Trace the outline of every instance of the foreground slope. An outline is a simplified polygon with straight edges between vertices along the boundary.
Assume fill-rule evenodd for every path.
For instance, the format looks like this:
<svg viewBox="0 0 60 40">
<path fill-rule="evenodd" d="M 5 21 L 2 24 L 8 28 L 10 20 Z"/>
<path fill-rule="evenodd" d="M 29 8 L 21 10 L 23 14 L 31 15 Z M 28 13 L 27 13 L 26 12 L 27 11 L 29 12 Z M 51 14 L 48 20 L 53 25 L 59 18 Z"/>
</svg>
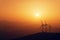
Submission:
<svg viewBox="0 0 60 40">
<path fill-rule="evenodd" d="M 30 35 L 20 38 L 13 39 L 16 40 L 60 40 L 60 33 L 38 33 Z"/>
</svg>

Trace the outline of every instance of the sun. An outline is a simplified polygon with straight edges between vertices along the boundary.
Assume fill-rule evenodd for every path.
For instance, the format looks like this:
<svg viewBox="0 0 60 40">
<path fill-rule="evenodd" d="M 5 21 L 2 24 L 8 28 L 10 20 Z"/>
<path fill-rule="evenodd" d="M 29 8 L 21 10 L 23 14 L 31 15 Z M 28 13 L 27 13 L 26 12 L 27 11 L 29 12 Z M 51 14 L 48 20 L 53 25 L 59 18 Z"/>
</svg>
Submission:
<svg viewBox="0 0 60 40">
<path fill-rule="evenodd" d="M 40 17 L 41 15 L 41 14 L 37 12 L 36 14 L 35 12 L 35 17 Z"/>
<path fill-rule="evenodd" d="M 37 12 L 34 14 L 34 18 L 37 19 L 41 19 L 42 17 L 42 16 L 41 12 Z"/>
<path fill-rule="evenodd" d="M 35 14 L 36 18 L 37 17 L 41 15 L 38 13 Z"/>
</svg>

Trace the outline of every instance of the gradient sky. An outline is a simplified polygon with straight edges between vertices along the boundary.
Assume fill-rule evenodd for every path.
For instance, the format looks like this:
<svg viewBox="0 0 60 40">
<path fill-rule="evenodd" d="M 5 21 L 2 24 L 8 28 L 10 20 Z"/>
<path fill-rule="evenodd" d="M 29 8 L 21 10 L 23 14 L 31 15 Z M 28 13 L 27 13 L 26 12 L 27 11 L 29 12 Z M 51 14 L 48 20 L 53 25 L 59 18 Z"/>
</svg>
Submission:
<svg viewBox="0 0 60 40">
<path fill-rule="evenodd" d="M 5 16 L 5 20 L 6 19 L 10 18 L 8 19 L 12 18 L 10 19 L 15 18 L 17 18 L 19 20 L 21 18 L 25 18 L 30 17 L 31 19 L 33 15 L 34 18 L 34 14 L 37 12 L 43 15 L 40 16 L 45 17 L 47 17 L 47 19 L 52 20 L 56 20 L 58 18 L 58 20 L 60 20 L 59 18 L 57 17 L 59 17 L 60 13 L 60 2 L 59 4 L 60 1 L 58 0 L 0 0 L 0 16 L 3 17 L 3 20 Z M 27 17 L 24 17 L 25 16 Z"/>
<path fill-rule="evenodd" d="M 28 30 L 29 27 L 31 30 L 33 30 L 33 28 L 35 28 L 34 30 L 36 31 L 37 29 L 36 28 L 40 28 L 38 26 L 40 26 L 40 22 L 41 20 L 46 20 L 48 24 L 51 24 L 53 28 L 60 28 L 60 0 L 0 0 L 0 21 L 2 21 L 2 20 L 6 20 L 11 22 L 21 22 L 22 24 L 21 24 L 22 25 L 22 29 L 21 30 L 26 28 L 26 31 Z M 35 16 L 36 13 L 39 13 L 41 15 L 37 17 Z M 59 30 L 60 30 L 60 29 L 58 29 L 58 31 L 55 30 L 55 32 L 60 32 Z M 25 27 L 23 25 L 24 22 L 27 27 Z M 35 26 L 32 26 L 32 25 L 35 25 Z M 21 27 L 18 27 L 20 29 Z M 12 31 L 12 29 L 10 29 Z M 31 32 L 32 33 L 33 31 Z M 9 25 L 7 24 L 7 25 Z M 11 28 L 9 27 L 9 28 Z M 19 25 L 19 24 L 18 25 Z M 35 24 L 36 24 L 36 25 Z M 13 27 L 14 28 L 14 27 Z M 8 30 L 9 30 L 9 29 Z M 25 32 L 25 31 L 24 31 Z M 26 33 L 27 33 L 27 32 Z"/>
<path fill-rule="evenodd" d="M 60 34 L 60 0 L 0 0 L 0 32 L 2 32 L 2 36 L 3 35 L 7 36 L 4 38 L 10 38 L 14 37 L 12 38 L 17 37 L 27 35 L 39 32 L 41 31 L 40 27 L 41 23 L 41 20 L 46 20 L 46 22 L 52 26 L 51 30 L 53 30 L 50 32 L 59 32 Z M 38 15 L 40 16 L 36 16 L 36 13 L 40 14 Z"/>
</svg>

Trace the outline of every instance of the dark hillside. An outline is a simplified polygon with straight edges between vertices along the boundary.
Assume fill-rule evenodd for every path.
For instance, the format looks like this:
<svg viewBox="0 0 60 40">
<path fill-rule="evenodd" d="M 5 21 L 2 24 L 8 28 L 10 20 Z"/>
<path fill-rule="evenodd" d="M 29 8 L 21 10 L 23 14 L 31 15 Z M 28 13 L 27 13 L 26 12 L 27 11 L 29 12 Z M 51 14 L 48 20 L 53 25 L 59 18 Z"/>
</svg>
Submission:
<svg viewBox="0 0 60 40">
<path fill-rule="evenodd" d="M 60 33 L 36 33 L 38 34 L 34 34 L 27 36 L 21 38 L 13 39 L 16 40 L 60 40 Z"/>
</svg>

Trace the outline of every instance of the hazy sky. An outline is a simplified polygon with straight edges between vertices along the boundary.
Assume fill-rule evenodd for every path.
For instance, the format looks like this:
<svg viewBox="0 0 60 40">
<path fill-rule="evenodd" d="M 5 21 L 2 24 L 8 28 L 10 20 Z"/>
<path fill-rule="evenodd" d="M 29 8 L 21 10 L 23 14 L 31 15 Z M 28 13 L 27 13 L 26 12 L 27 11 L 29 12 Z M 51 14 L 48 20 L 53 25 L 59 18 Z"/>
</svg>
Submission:
<svg viewBox="0 0 60 40">
<path fill-rule="evenodd" d="M 60 0 L 0 0 L 0 32 L 3 32 L 1 33 L 6 35 L 6 37 L 5 38 L 9 36 L 9 38 L 12 36 L 16 37 L 19 36 L 23 36 L 28 34 L 35 33 L 40 31 L 40 27 L 41 23 L 40 25 L 41 21 L 42 20 L 46 20 L 47 23 L 52 25 L 52 31 L 55 32 L 60 32 Z M 38 13 L 38 17 L 37 15 Z M 4 20 L 5 20 L 5 21 L 4 22 Z"/>
<path fill-rule="evenodd" d="M 46 20 L 47 22 L 48 23 L 52 25 L 57 26 L 57 24 L 60 28 L 60 0 L 0 0 L 0 20 L 5 20 L 12 21 L 16 21 L 30 23 L 34 23 L 32 24 L 36 23 L 39 24 L 40 20 Z M 38 13 L 41 15 L 37 17 L 36 18 L 35 14 Z"/>
<path fill-rule="evenodd" d="M 50 20 L 50 19 L 55 19 L 59 17 L 60 14 L 60 3 L 59 3 L 60 1 L 59 0 L 0 0 L 0 13 L 2 18 L 3 17 L 3 18 L 6 17 L 7 18 L 8 19 L 8 18 L 14 18 L 15 17 L 18 18 L 18 19 L 21 18 L 21 17 L 24 18 L 24 17 L 21 16 L 30 16 L 31 19 L 31 16 L 34 16 L 35 13 L 37 12 L 43 15 L 42 16 L 47 16 L 47 17 Z M 7 17 L 9 17 L 7 18 Z M 50 17 L 50 18 L 49 18 Z M 59 19 L 58 20 L 59 20 Z"/>
</svg>

